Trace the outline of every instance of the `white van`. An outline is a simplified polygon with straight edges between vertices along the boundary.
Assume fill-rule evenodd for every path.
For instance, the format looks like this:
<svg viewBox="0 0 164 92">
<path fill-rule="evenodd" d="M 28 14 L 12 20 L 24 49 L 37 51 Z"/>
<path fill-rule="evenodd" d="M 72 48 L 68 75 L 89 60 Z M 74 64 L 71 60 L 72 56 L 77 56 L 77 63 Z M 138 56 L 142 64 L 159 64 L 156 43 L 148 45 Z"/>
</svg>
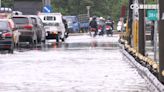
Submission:
<svg viewBox="0 0 164 92">
<path fill-rule="evenodd" d="M 62 14 L 60 13 L 39 13 L 38 15 L 41 19 L 44 25 L 44 27 L 46 31 L 46 39 L 56 39 L 56 40 L 58 43 L 60 38 L 63 42 L 65 39 L 65 28 L 62 18 Z"/>
</svg>

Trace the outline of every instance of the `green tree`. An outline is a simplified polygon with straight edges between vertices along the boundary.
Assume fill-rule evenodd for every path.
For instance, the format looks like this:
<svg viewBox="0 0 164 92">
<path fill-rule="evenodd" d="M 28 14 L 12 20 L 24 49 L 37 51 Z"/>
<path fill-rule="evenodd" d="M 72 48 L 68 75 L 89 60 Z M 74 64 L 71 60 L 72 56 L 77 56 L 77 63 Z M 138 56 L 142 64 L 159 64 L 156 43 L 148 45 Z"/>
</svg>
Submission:
<svg viewBox="0 0 164 92">
<path fill-rule="evenodd" d="M 129 0 L 53 0 L 52 3 L 55 12 L 61 12 L 66 15 L 75 15 L 88 13 L 87 12 L 86 6 L 91 6 L 90 12 L 91 16 L 95 15 L 97 16 L 101 16 L 105 17 L 110 16 L 115 19 L 117 19 L 120 15 L 121 6 L 123 5 L 127 5 L 128 1 Z"/>
<path fill-rule="evenodd" d="M 2 7 L 12 7 L 13 5 L 13 1 L 15 0 L 1 0 L 1 3 Z"/>
<path fill-rule="evenodd" d="M 146 3 L 149 4 L 154 4 L 158 1 L 156 0 L 146 0 Z"/>
</svg>

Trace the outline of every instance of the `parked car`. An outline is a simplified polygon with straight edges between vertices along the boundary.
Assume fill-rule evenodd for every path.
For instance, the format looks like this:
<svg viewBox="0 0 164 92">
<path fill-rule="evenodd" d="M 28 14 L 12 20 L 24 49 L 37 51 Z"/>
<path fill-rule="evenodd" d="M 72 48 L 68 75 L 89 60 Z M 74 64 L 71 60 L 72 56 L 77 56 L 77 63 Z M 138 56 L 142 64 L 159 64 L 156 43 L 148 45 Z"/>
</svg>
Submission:
<svg viewBox="0 0 164 92">
<path fill-rule="evenodd" d="M 0 50 L 7 50 L 10 52 L 8 53 L 13 53 L 14 47 L 14 42 L 13 33 L 14 29 L 11 24 L 10 20 L 6 19 L 0 19 Z"/>
<path fill-rule="evenodd" d="M 37 42 L 39 43 L 44 42 L 45 43 L 46 38 L 46 34 L 43 23 L 40 18 L 36 15 L 30 15 L 31 18 L 33 23 L 34 30 L 36 30 L 37 38 Z"/>
<path fill-rule="evenodd" d="M 83 32 L 87 32 L 89 29 L 89 18 L 87 14 L 82 14 L 78 15 L 78 17 L 80 25 L 80 30 Z"/>
<path fill-rule="evenodd" d="M 46 39 L 56 39 L 56 43 L 57 41 L 58 43 L 60 38 L 63 42 L 65 39 L 65 34 L 66 30 L 62 19 L 62 14 L 60 13 L 39 13 L 38 15 L 41 19 L 44 25 L 44 27 L 46 31 Z"/>
<path fill-rule="evenodd" d="M 36 45 L 37 43 L 37 31 L 36 31 L 32 21 L 31 17 L 26 15 L 15 15 L 17 16 L 13 16 L 12 18 L 16 26 L 18 31 L 20 32 L 19 39 L 19 40 L 18 44 L 22 42 L 28 42 L 29 45 L 32 45 L 32 47 Z"/>
<path fill-rule="evenodd" d="M 80 32 L 80 24 L 77 17 L 75 16 L 63 16 L 63 18 L 67 21 L 68 25 L 69 32 Z"/>
</svg>

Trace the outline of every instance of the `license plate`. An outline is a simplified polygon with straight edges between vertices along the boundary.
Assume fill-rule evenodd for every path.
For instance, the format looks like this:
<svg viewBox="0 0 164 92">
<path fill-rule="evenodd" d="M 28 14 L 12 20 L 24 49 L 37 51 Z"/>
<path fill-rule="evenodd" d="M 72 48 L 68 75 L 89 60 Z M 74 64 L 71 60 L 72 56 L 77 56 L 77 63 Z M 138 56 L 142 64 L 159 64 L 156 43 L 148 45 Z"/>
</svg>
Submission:
<svg viewBox="0 0 164 92">
<path fill-rule="evenodd" d="M 57 34 L 57 32 L 52 32 L 52 34 Z"/>
</svg>

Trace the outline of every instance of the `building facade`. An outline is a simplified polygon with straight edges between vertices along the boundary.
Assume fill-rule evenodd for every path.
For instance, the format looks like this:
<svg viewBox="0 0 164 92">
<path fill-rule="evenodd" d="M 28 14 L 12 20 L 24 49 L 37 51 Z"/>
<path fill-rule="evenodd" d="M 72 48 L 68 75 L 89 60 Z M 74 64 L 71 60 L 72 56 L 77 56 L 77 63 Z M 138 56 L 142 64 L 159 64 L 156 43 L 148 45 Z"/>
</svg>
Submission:
<svg viewBox="0 0 164 92">
<path fill-rule="evenodd" d="M 46 1 L 42 0 L 14 0 L 13 10 L 16 11 L 21 11 L 23 14 L 28 15 L 32 14 L 33 15 L 38 14 L 36 13 L 41 12 L 44 5 L 44 2 Z"/>
</svg>

